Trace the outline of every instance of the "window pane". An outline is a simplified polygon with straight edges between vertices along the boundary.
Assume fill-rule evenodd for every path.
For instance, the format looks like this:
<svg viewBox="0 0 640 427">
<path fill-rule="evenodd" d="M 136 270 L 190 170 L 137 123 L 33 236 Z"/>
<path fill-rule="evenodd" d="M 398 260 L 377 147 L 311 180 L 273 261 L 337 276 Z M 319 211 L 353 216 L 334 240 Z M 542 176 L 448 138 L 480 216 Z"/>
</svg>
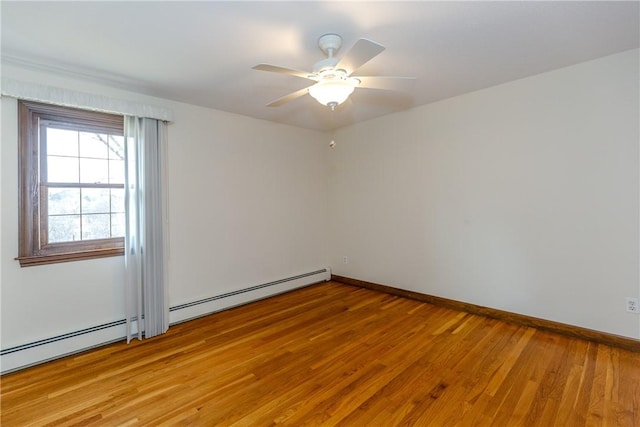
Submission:
<svg viewBox="0 0 640 427">
<path fill-rule="evenodd" d="M 80 189 L 74 188 L 48 188 L 48 215 L 71 214 L 80 214 Z"/>
<path fill-rule="evenodd" d="M 85 183 L 108 183 L 108 160 L 91 159 L 81 158 L 80 161 L 80 182 Z"/>
<path fill-rule="evenodd" d="M 79 132 L 80 140 L 80 157 L 98 158 L 103 159 L 109 158 L 108 141 L 107 135 L 84 132 Z"/>
<path fill-rule="evenodd" d="M 46 132 L 47 143 L 46 150 L 49 155 L 69 156 L 76 157 L 78 156 L 78 131 L 51 128 L 47 128 Z"/>
<path fill-rule="evenodd" d="M 125 237 L 125 213 L 119 213 L 117 214 L 111 214 L 111 237 Z"/>
<path fill-rule="evenodd" d="M 124 160 L 109 160 L 109 183 L 116 184 L 124 184 Z"/>
<path fill-rule="evenodd" d="M 48 243 L 67 242 L 80 240 L 80 215 L 63 215 L 59 216 L 48 216 Z"/>
<path fill-rule="evenodd" d="M 110 238 L 110 214 L 91 214 L 82 216 L 82 240 L 97 239 Z"/>
<path fill-rule="evenodd" d="M 83 188 L 82 191 L 82 214 L 93 213 L 109 213 L 109 206 L 110 202 L 109 193 L 109 189 Z"/>
<path fill-rule="evenodd" d="M 109 159 L 115 159 L 124 160 L 124 137 L 122 136 L 109 135 Z"/>
<path fill-rule="evenodd" d="M 47 156 L 47 178 L 48 182 L 59 183 L 79 183 L 79 169 L 78 158 L 53 156 Z"/>
<path fill-rule="evenodd" d="M 125 211 L 124 193 L 124 189 L 111 189 L 111 212 L 116 213 L 124 213 Z"/>
</svg>

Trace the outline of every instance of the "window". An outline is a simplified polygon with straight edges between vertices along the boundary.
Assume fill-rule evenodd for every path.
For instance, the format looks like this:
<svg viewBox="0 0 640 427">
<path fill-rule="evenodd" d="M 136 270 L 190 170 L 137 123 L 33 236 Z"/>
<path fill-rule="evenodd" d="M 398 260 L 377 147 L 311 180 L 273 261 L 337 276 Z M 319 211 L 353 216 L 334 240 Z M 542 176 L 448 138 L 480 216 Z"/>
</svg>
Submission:
<svg viewBox="0 0 640 427">
<path fill-rule="evenodd" d="M 26 266 L 118 255 L 124 254 L 125 215 L 124 198 L 124 144 L 122 116 L 22 101 L 19 105 L 20 139 L 20 226 L 19 259 L 21 266 Z"/>
</svg>

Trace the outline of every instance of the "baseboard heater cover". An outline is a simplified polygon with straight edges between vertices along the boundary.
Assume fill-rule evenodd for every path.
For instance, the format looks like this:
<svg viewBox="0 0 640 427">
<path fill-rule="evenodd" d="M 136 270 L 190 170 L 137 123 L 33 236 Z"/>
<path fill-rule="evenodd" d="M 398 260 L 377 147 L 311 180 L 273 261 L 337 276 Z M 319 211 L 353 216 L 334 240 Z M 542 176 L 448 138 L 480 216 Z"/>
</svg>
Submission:
<svg viewBox="0 0 640 427">
<path fill-rule="evenodd" d="M 182 304 L 176 305 L 170 308 L 170 324 L 179 323 L 214 313 L 220 311 L 285 292 L 301 287 L 324 281 L 331 280 L 331 269 L 328 267 L 322 269 L 245 288 L 221 294 Z"/>
<path fill-rule="evenodd" d="M 3 374 L 63 357 L 125 339 L 125 318 L 110 322 L 4 349 L 0 350 L 0 369 Z M 177 323 L 203 316 L 234 306 L 246 303 L 300 287 L 331 280 L 331 271 L 330 266 L 322 269 L 241 289 L 183 304 L 170 307 L 170 323 Z M 262 294 L 255 298 L 242 299 L 238 297 L 263 290 Z M 291 284 L 295 285 L 288 288 L 281 286 L 272 293 L 266 292 L 271 288 L 282 285 Z M 222 303 L 213 309 L 207 305 L 215 302 Z M 225 300 L 234 299 L 233 303 L 225 306 Z M 176 316 L 181 310 L 185 312 L 183 316 Z"/>
<path fill-rule="evenodd" d="M 327 268 L 308 273 L 303 274 L 258 285 L 222 294 L 183 304 L 178 305 L 170 308 L 170 312 L 173 312 L 194 306 L 203 304 L 237 295 L 280 284 L 324 273 L 327 273 L 329 278 L 323 279 L 326 281 L 330 280 L 331 276 L 331 271 L 329 267 Z"/>
</svg>

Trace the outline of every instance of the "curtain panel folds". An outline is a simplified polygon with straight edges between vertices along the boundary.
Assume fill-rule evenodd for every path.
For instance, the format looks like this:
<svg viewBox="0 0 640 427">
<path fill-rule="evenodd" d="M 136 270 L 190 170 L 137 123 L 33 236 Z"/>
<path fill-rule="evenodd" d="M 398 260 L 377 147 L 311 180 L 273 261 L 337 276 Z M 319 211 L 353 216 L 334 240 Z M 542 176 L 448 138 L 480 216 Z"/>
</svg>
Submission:
<svg viewBox="0 0 640 427">
<path fill-rule="evenodd" d="M 165 247 L 166 231 L 166 194 L 165 189 L 167 126 L 165 122 L 153 119 L 125 116 L 126 169 L 125 174 L 126 229 L 125 246 L 126 333 L 128 343 L 133 338 L 153 337 L 167 331 L 169 324 L 169 308 L 166 275 L 166 251 Z"/>
</svg>

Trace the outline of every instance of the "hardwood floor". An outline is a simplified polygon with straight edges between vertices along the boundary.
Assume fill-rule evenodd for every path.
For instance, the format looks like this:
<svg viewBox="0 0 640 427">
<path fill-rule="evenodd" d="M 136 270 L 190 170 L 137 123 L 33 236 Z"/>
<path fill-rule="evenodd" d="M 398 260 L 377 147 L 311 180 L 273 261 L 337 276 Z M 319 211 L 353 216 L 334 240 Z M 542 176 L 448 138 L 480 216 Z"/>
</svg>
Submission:
<svg viewBox="0 0 640 427">
<path fill-rule="evenodd" d="M 171 327 L 168 334 L 141 342 L 118 343 L 1 377 L 1 419 L 3 427 L 35 425 L 146 425 L 265 426 L 269 425 L 414 426 L 640 426 L 640 354 L 364 289 L 330 281 Z"/>
</svg>

